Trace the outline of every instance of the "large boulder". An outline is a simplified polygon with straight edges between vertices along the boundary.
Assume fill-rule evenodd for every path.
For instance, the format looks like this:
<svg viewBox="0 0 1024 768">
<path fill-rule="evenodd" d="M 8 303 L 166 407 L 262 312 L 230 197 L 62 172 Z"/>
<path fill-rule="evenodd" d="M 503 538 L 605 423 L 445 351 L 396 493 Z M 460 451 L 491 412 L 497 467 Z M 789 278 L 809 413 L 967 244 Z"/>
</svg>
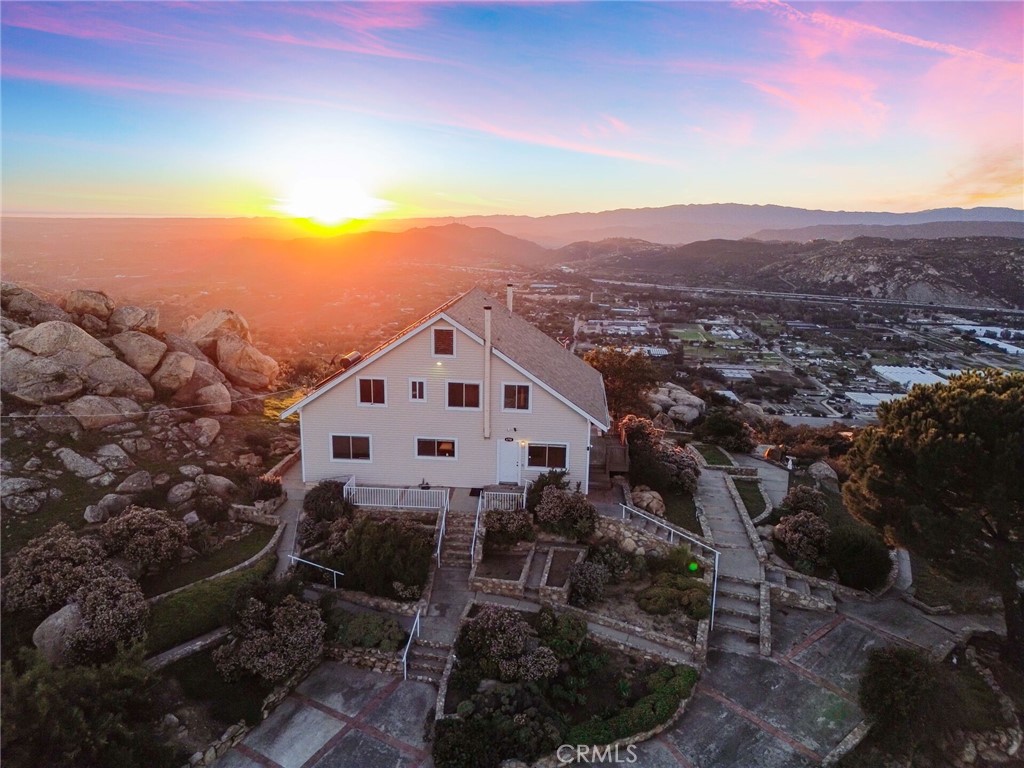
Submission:
<svg viewBox="0 0 1024 768">
<path fill-rule="evenodd" d="M 50 664 L 57 666 L 64 664 L 70 638 L 81 626 L 83 619 L 81 611 L 77 603 L 72 602 L 43 620 L 33 633 L 32 638 L 33 643 L 40 653 Z"/>
<path fill-rule="evenodd" d="M 173 351 L 184 352 L 194 357 L 198 360 L 205 360 L 211 362 L 204 352 L 193 342 L 184 336 L 179 334 L 167 333 L 162 337 L 169 351 Z"/>
<path fill-rule="evenodd" d="M 175 507 L 184 503 L 192 499 L 196 491 L 196 483 L 189 481 L 185 481 L 176 484 L 169 489 L 167 497 L 167 502 L 171 507 Z"/>
<path fill-rule="evenodd" d="M 134 420 L 143 417 L 142 408 L 132 400 L 119 397 L 104 397 L 93 395 L 87 395 L 70 402 L 65 406 L 65 410 L 79 422 L 84 429 L 89 430 L 101 429 L 104 427 Z"/>
<path fill-rule="evenodd" d="M 220 476 L 208 474 L 203 474 L 196 478 L 195 482 L 195 486 L 198 492 L 204 495 L 212 495 L 227 501 L 232 501 L 238 498 L 241 494 L 241 490 L 234 482 L 227 478 Z"/>
<path fill-rule="evenodd" d="M 235 384 L 253 389 L 264 389 L 272 387 L 276 381 L 279 371 L 278 363 L 270 357 L 260 352 L 249 342 L 234 334 L 228 334 L 218 338 L 216 348 L 217 365 L 226 376 Z"/>
<path fill-rule="evenodd" d="M 133 467 L 134 463 L 127 453 L 119 445 L 111 443 L 100 447 L 96 451 L 94 455 L 95 460 L 109 470 L 114 471 L 119 471 Z"/>
<path fill-rule="evenodd" d="M 61 321 L 48 321 L 31 328 L 20 330 L 10 335 L 10 343 L 41 357 L 47 357 L 64 366 L 81 369 L 99 359 L 115 356 L 111 350 L 73 323 Z"/>
<path fill-rule="evenodd" d="M 811 464 L 807 472 L 816 480 L 820 483 L 831 484 L 829 485 L 838 486 L 838 475 L 832 467 L 823 461 L 818 461 Z"/>
<path fill-rule="evenodd" d="M 220 423 L 214 418 L 203 417 L 190 424 L 185 424 L 181 425 L 182 431 L 194 442 L 201 447 L 209 447 L 219 434 L 221 427 Z"/>
<path fill-rule="evenodd" d="M 146 470 L 139 470 L 126 477 L 115 489 L 116 493 L 132 495 L 141 493 L 153 489 L 153 481 L 151 473 Z"/>
<path fill-rule="evenodd" d="M 54 456 L 61 461 L 65 468 L 80 478 L 91 478 L 100 475 L 105 471 L 103 466 L 89 458 L 81 455 L 70 448 L 64 447 L 60 447 L 54 452 Z"/>
<path fill-rule="evenodd" d="M 699 409 L 689 404 L 678 404 L 669 409 L 667 414 L 671 419 L 684 425 L 690 425 L 701 416 L 703 409 Z"/>
<path fill-rule="evenodd" d="M 152 386 L 139 371 L 115 358 L 103 358 L 95 361 L 82 370 L 86 380 L 86 388 L 90 393 L 106 397 L 111 396 L 126 397 L 145 402 L 153 399 L 155 394 Z"/>
<path fill-rule="evenodd" d="M 642 510 L 659 517 L 664 517 L 666 510 L 665 504 L 662 496 L 657 492 L 642 486 L 631 492 L 632 503 L 636 507 Z"/>
<path fill-rule="evenodd" d="M 154 308 L 143 308 L 128 305 L 116 308 L 111 314 L 108 320 L 109 331 L 113 334 L 134 330 L 151 334 L 156 332 L 159 321 L 159 311 Z"/>
<path fill-rule="evenodd" d="M 200 405 L 203 413 L 210 415 L 225 415 L 230 413 L 232 409 L 232 401 L 230 393 L 224 384 L 216 383 L 202 388 L 196 393 L 195 400 L 196 405 Z"/>
<path fill-rule="evenodd" d="M 145 333 L 137 331 L 125 331 L 112 337 L 110 341 L 118 351 L 125 362 L 141 374 L 148 377 L 157 367 L 168 348 L 167 344 Z"/>
<path fill-rule="evenodd" d="M 189 382 L 195 370 L 196 360 L 192 356 L 182 352 L 168 352 L 159 366 L 150 377 L 150 381 L 157 391 L 166 394 L 173 394 Z"/>
<path fill-rule="evenodd" d="M 43 405 L 36 411 L 34 424 L 44 431 L 53 434 L 64 434 L 78 436 L 81 432 L 81 425 L 77 420 L 68 414 L 66 410 L 58 405 Z"/>
<path fill-rule="evenodd" d="M 104 320 L 108 319 L 115 306 L 114 302 L 104 293 L 100 291 L 84 290 L 72 290 L 66 297 L 64 303 L 65 310 L 69 313 L 80 315 L 90 315 Z"/>
<path fill-rule="evenodd" d="M 70 322 L 70 315 L 62 309 L 54 304 L 44 300 L 32 292 L 13 283 L 3 281 L 0 285 L 0 306 L 7 313 L 18 318 L 37 324 L 49 321 L 59 321 Z"/>
<path fill-rule="evenodd" d="M 234 335 L 246 342 L 252 341 L 248 324 L 244 317 L 232 310 L 225 309 L 211 310 L 195 321 L 183 323 L 183 331 L 187 339 L 195 344 L 206 354 L 213 358 L 218 339 L 226 335 Z"/>
<path fill-rule="evenodd" d="M 84 389 L 84 382 L 74 369 L 46 357 L 39 357 L 23 349 L 14 348 L 7 351 L 2 358 L 3 374 L 0 378 L 0 387 L 3 393 L 29 405 L 40 405 L 62 402 L 79 394 Z"/>
<path fill-rule="evenodd" d="M 175 392 L 171 399 L 173 403 L 189 404 L 198 403 L 198 393 L 206 387 L 218 385 L 223 386 L 227 384 L 227 379 L 222 372 L 218 369 L 200 352 L 195 364 L 193 374 L 188 383 Z"/>
</svg>

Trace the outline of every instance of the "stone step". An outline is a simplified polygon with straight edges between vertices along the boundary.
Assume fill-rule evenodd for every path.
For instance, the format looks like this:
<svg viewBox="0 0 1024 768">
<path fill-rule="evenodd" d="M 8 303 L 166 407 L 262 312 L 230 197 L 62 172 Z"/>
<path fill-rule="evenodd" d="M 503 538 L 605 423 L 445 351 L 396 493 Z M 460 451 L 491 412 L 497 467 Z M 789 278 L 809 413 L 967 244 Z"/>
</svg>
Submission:
<svg viewBox="0 0 1024 768">
<path fill-rule="evenodd" d="M 414 658 L 410 655 L 407 661 L 409 670 L 414 670 L 431 674 L 435 673 L 439 676 L 444 670 L 448 660 L 431 660 L 420 658 Z"/>
<path fill-rule="evenodd" d="M 727 632 L 719 632 L 716 620 L 716 631 L 712 633 L 709 642 L 709 647 L 742 655 L 760 655 L 759 644 L 759 638 Z"/>
<path fill-rule="evenodd" d="M 811 588 L 809 583 L 801 579 L 796 579 L 791 577 L 787 577 L 787 587 L 792 590 L 800 594 L 808 596 L 811 594 Z"/>
<path fill-rule="evenodd" d="M 734 581 L 720 576 L 718 583 L 718 594 L 720 598 L 722 595 L 735 597 L 744 600 L 750 600 L 754 602 L 759 602 L 760 598 L 760 589 L 756 586 Z"/>
<path fill-rule="evenodd" d="M 742 617 L 746 617 L 759 620 L 759 606 L 758 601 L 739 598 L 727 595 L 719 595 L 716 599 L 716 612 L 726 613 Z"/>
<path fill-rule="evenodd" d="M 728 614 L 729 613 L 723 613 L 715 616 L 715 632 L 730 632 L 756 638 L 760 638 L 760 624 L 759 619 L 741 617 Z"/>
<path fill-rule="evenodd" d="M 769 583 L 784 586 L 786 585 L 786 575 L 782 572 L 771 569 L 766 569 L 766 579 Z"/>
<path fill-rule="evenodd" d="M 440 683 L 440 676 L 434 676 L 427 674 L 414 674 L 410 672 L 407 679 L 430 684 L 436 686 Z"/>
<path fill-rule="evenodd" d="M 811 587 L 811 594 L 812 596 L 821 600 L 826 603 L 834 604 L 834 596 L 832 592 L 826 588 L 822 587 Z"/>
<path fill-rule="evenodd" d="M 450 654 L 450 649 L 446 647 L 436 647 L 425 645 L 417 639 L 410 649 L 409 657 L 419 659 L 428 659 L 437 661 L 446 662 Z"/>
<path fill-rule="evenodd" d="M 452 652 L 452 644 L 426 638 L 422 635 L 416 639 L 414 647 L 418 649 L 429 649 L 443 652 L 446 657 Z"/>
</svg>

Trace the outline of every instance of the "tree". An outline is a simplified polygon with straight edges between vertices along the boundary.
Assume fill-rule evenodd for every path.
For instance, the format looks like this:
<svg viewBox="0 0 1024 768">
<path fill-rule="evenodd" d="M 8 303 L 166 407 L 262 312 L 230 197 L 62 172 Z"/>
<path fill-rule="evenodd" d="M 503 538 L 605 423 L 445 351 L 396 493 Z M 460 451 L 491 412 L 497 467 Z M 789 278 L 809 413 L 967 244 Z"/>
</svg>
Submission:
<svg viewBox="0 0 1024 768">
<path fill-rule="evenodd" d="M 725 407 L 714 407 L 709 410 L 704 419 L 694 430 L 694 434 L 698 439 L 713 443 L 734 452 L 743 453 L 749 452 L 754 447 L 755 443 L 752 430 L 732 409 Z"/>
<path fill-rule="evenodd" d="M 645 414 L 650 410 L 643 396 L 659 384 L 659 376 L 649 357 L 641 353 L 628 354 L 620 350 L 605 347 L 591 350 L 585 354 L 584 361 L 599 371 L 603 375 L 608 406 L 611 416 L 616 420 L 628 414 Z"/>
<path fill-rule="evenodd" d="M 178 558 L 189 540 L 188 528 L 183 522 L 171 519 L 167 512 L 143 507 L 131 506 L 123 514 L 106 522 L 101 529 L 104 546 L 110 554 L 120 556 L 141 567 L 156 570 L 171 563 Z"/>
<path fill-rule="evenodd" d="M 157 681 L 142 663 L 141 649 L 136 653 L 120 657 L 110 663 L 98 666 L 52 667 L 35 651 L 24 651 L 20 660 L 26 667 L 24 674 L 19 674 L 10 660 L 3 667 L 3 693 L 2 746 L 4 765 L 12 768 L 104 766 L 119 768 L 146 766 L 161 768 L 180 765 L 184 760 L 158 737 L 159 699 L 153 690 Z"/>
<path fill-rule="evenodd" d="M 92 538 L 79 538 L 65 523 L 59 523 L 44 534 L 29 541 L 12 559 L 8 573 L 3 581 L 4 609 L 15 611 L 23 610 L 44 614 L 65 606 L 81 586 L 107 573 L 102 546 Z"/>
<path fill-rule="evenodd" d="M 1017 582 L 1024 568 L 1024 418 L 1024 373 L 991 370 L 954 375 L 948 383 L 914 387 L 906 397 L 880 406 L 878 426 L 863 430 L 848 456 L 851 477 L 844 485 L 844 499 L 850 511 L 954 572 L 972 572 L 988 579 L 1003 599 L 1008 637 L 1008 656 L 1024 666 L 1024 604 Z"/>
</svg>

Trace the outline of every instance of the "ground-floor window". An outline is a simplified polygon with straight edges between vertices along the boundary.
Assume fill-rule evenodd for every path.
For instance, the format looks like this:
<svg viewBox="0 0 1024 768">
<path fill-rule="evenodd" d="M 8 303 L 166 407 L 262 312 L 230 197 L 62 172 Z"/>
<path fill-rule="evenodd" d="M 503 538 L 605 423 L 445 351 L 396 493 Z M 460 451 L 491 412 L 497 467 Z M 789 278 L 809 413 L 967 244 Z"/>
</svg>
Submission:
<svg viewBox="0 0 1024 768">
<path fill-rule="evenodd" d="M 333 460 L 362 460 L 369 461 L 371 457 L 369 436 L 347 435 L 331 435 L 332 456 Z"/>
<path fill-rule="evenodd" d="M 456 458 L 456 441 L 452 438 L 416 438 L 416 454 L 418 457 L 441 458 Z"/>
<path fill-rule="evenodd" d="M 531 443 L 528 447 L 528 466 L 538 468 L 563 469 L 567 468 L 567 446 L 556 444 L 535 444 Z"/>
</svg>

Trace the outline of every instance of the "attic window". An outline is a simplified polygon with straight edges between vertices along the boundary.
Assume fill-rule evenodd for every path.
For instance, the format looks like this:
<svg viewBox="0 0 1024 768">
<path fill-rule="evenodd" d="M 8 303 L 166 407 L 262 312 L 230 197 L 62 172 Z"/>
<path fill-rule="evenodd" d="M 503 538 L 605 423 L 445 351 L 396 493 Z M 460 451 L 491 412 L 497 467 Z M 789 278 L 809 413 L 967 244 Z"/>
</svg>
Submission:
<svg viewBox="0 0 1024 768">
<path fill-rule="evenodd" d="M 435 328 L 433 331 L 433 356 L 455 356 L 455 345 L 454 330 L 449 328 Z"/>
</svg>

